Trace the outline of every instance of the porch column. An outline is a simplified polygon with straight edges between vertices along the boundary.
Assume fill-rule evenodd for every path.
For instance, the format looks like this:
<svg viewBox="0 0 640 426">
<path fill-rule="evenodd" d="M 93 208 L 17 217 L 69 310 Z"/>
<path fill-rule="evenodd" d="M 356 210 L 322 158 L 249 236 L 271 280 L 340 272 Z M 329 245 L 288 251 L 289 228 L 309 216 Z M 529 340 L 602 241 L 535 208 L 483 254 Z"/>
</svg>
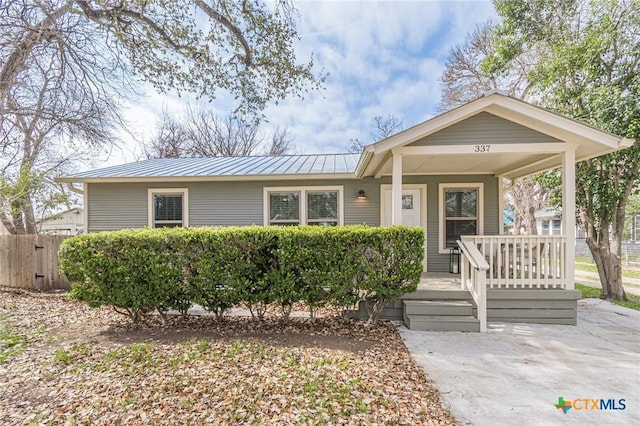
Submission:
<svg viewBox="0 0 640 426">
<path fill-rule="evenodd" d="M 498 220 L 499 227 L 498 234 L 503 236 L 505 227 L 504 214 L 504 193 L 503 176 L 501 175 L 497 177 L 498 197 L 498 208 L 499 222 Z"/>
<path fill-rule="evenodd" d="M 402 225 L 402 155 L 398 153 L 393 153 L 392 174 L 392 216 L 391 221 L 392 225 Z"/>
<path fill-rule="evenodd" d="M 575 167 L 575 147 L 570 147 L 563 153 L 562 160 L 562 222 L 566 239 L 565 269 L 566 289 L 575 289 L 574 275 L 575 267 L 575 245 L 576 211 L 575 182 L 576 178 Z"/>
</svg>

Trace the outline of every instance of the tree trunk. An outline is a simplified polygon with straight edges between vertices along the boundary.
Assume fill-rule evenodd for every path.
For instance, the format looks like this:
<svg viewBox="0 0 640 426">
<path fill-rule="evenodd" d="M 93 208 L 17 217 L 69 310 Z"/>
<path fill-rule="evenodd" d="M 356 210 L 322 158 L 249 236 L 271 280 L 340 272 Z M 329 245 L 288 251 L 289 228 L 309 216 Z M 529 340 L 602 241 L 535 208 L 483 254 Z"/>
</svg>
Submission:
<svg viewBox="0 0 640 426">
<path fill-rule="evenodd" d="M 586 242 L 591 252 L 597 267 L 598 272 L 602 288 L 601 298 L 611 300 L 627 300 L 622 281 L 621 259 L 619 253 L 614 253 L 608 243 L 598 245 L 596 241 L 591 238 L 587 238 Z"/>
<path fill-rule="evenodd" d="M 535 211 L 536 211 L 535 207 L 531 206 L 529 209 L 526 219 L 527 221 L 526 226 L 528 231 L 528 235 L 537 235 L 537 228 L 535 216 Z"/>
<path fill-rule="evenodd" d="M 596 264 L 602 288 L 601 298 L 609 300 L 615 300 L 626 301 L 627 299 L 624 289 L 622 279 L 621 256 L 621 248 L 622 234 L 624 226 L 624 221 L 619 220 L 619 215 L 624 219 L 624 205 L 623 208 L 617 210 L 612 225 L 605 219 L 601 220 L 598 227 L 600 233 L 596 232 L 593 218 L 582 212 L 581 216 L 582 222 L 587 230 L 587 235 L 586 242 Z M 609 229 L 613 231 L 610 235 Z"/>
</svg>

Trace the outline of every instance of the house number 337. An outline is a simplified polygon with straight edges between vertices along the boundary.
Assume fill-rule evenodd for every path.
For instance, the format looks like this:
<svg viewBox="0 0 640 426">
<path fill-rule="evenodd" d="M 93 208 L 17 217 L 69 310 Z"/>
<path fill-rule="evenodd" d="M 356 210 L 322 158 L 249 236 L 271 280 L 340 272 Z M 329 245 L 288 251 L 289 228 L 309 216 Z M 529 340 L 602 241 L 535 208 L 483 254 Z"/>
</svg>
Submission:
<svg viewBox="0 0 640 426">
<path fill-rule="evenodd" d="M 481 153 L 489 152 L 490 150 L 491 145 L 475 145 L 474 148 L 474 152 Z"/>
</svg>

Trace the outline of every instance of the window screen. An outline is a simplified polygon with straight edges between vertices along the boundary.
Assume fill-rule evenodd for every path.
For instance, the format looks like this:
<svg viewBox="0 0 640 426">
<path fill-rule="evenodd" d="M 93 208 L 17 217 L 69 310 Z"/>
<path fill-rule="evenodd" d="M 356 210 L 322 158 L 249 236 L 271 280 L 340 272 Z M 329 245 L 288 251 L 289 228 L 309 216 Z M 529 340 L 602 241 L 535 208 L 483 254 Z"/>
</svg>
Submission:
<svg viewBox="0 0 640 426">
<path fill-rule="evenodd" d="M 461 235 L 476 235 L 478 232 L 478 190 L 466 188 L 444 188 L 445 212 L 445 248 L 457 247 L 456 241 L 459 240 Z"/>
<path fill-rule="evenodd" d="M 338 222 L 338 193 L 333 191 L 324 191 L 320 192 L 307 192 L 307 224 L 312 225 L 337 226 Z"/>
<path fill-rule="evenodd" d="M 154 227 L 174 227 L 183 226 L 183 198 L 182 194 L 154 194 L 153 198 L 154 202 Z"/>
<path fill-rule="evenodd" d="M 289 225 L 298 225 L 300 222 L 300 192 L 271 192 L 269 195 L 269 212 L 270 224 Z"/>
</svg>

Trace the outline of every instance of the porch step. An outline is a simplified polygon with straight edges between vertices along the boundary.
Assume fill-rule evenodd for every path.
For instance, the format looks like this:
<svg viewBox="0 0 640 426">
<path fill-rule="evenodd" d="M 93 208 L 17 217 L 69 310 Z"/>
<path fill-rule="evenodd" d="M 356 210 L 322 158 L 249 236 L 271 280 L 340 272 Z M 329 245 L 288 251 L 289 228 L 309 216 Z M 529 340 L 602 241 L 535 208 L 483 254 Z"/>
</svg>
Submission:
<svg viewBox="0 0 640 426">
<path fill-rule="evenodd" d="M 480 323 L 478 319 L 473 316 L 473 305 L 465 300 L 403 300 L 403 318 L 406 325 L 410 330 L 429 331 L 453 331 L 476 332 L 480 332 Z"/>
<path fill-rule="evenodd" d="M 410 330 L 427 331 L 451 331 L 474 332 L 480 332 L 480 324 L 479 320 L 472 316 L 448 316 L 440 315 L 436 316 L 410 315 L 405 314 L 404 319 L 405 323 Z"/>
<path fill-rule="evenodd" d="M 456 290 L 434 290 L 420 289 L 403 295 L 399 298 L 404 301 L 411 300 L 460 300 L 473 301 L 472 296 L 468 290 L 454 289 Z"/>
<path fill-rule="evenodd" d="M 473 305 L 465 301 L 453 300 L 455 301 L 433 300 L 404 300 L 404 314 L 409 315 L 438 316 L 473 316 Z"/>
</svg>

